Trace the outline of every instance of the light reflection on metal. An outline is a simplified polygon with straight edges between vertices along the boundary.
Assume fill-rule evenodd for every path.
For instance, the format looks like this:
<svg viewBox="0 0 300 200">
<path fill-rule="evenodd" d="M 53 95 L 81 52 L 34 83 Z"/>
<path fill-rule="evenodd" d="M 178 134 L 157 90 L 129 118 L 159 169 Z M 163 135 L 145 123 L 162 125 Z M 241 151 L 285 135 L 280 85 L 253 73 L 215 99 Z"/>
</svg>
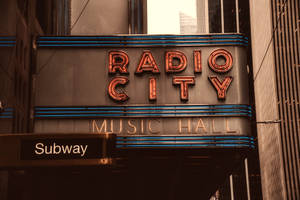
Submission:
<svg viewBox="0 0 300 200">
<path fill-rule="evenodd" d="M 149 72 L 156 73 L 160 73 L 159 69 L 151 52 L 149 51 L 144 51 L 141 57 L 141 59 L 135 73 Z"/>
<path fill-rule="evenodd" d="M 232 68 L 233 60 L 232 55 L 227 51 L 223 49 L 218 49 L 214 51 L 210 54 L 208 61 L 209 67 L 214 71 L 219 73 L 223 73 L 227 72 Z M 223 57 L 225 60 L 225 64 L 221 65 L 217 64 L 217 62 L 216 62 L 218 57 Z"/>
<path fill-rule="evenodd" d="M 201 52 L 200 50 L 196 50 L 195 52 L 194 50 L 194 72 L 196 73 L 200 73 L 202 72 L 201 57 Z"/>
<path fill-rule="evenodd" d="M 150 77 L 149 80 L 149 100 L 156 100 L 157 98 L 156 83 L 156 78 L 154 77 Z"/>
<path fill-rule="evenodd" d="M 212 76 L 210 77 L 209 78 L 209 79 L 213 85 L 217 92 L 218 99 L 223 100 L 227 99 L 226 98 L 226 94 L 227 90 L 229 87 L 233 79 L 233 78 L 229 76 L 225 77 L 225 78 L 221 83 L 217 76 Z"/>
<path fill-rule="evenodd" d="M 114 74 L 118 71 L 121 73 L 125 74 L 129 74 L 128 73 L 127 67 L 129 62 L 129 58 L 127 54 L 125 52 L 121 51 L 110 51 L 109 54 L 109 73 Z"/>
<path fill-rule="evenodd" d="M 183 53 L 179 51 L 167 51 L 165 55 L 165 69 L 167 73 L 180 72 L 181 72 L 186 69 L 187 63 L 187 59 L 184 53 Z M 177 59 L 178 63 L 174 63 Z"/>
<path fill-rule="evenodd" d="M 128 83 L 129 81 L 127 77 L 114 77 L 109 84 L 108 89 L 108 93 L 111 98 L 117 101 L 125 101 L 129 99 L 129 98 L 124 91 L 121 93 L 116 91 L 116 87 L 119 85 L 124 85 Z"/>
<path fill-rule="evenodd" d="M 111 158 L 103 158 L 99 159 L 99 164 L 104 165 L 111 165 L 113 163 L 113 159 Z"/>
<path fill-rule="evenodd" d="M 194 85 L 195 83 L 195 77 L 193 76 L 174 76 L 173 79 L 173 85 L 180 85 L 180 96 L 181 100 L 187 101 L 188 99 L 188 85 Z"/>
</svg>

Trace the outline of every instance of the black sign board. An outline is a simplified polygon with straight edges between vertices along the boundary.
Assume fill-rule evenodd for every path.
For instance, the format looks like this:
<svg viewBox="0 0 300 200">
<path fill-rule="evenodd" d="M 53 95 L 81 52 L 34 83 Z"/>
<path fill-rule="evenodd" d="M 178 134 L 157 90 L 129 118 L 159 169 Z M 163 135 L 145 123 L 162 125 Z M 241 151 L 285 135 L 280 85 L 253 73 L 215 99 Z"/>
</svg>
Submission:
<svg viewBox="0 0 300 200">
<path fill-rule="evenodd" d="M 28 167 L 51 166 L 81 166 L 104 165 L 112 163 L 114 153 L 116 144 L 116 138 L 114 134 L 91 134 L 87 133 L 77 134 L 54 134 L 50 133 L 44 134 L 36 134 L 6 134 L 0 135 L 0 168 L 19 167 Z"/>
<path fill-rule="evenodd" d="M 75 138 L 69 139 L 25 139 L 21 140 L 21 160 L 27 160 L 50 159 L 92 159 L 101 158 L 103 154 L 103 138 L 91 138 L 87 139 Z"/>
</svg>

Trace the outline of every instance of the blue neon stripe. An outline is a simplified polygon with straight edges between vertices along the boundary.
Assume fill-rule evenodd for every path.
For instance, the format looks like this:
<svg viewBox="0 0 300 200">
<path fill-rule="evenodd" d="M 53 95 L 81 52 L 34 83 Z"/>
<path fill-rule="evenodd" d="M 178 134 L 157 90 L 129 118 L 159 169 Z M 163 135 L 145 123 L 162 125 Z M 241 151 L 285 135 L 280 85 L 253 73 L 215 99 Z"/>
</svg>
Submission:
<svg viewBox="0 0 300 200">
<path fill-rule="evenodd" d="M 38 114 L 34 116 L 37 117 L 92 117 L 111 116 L 174 116 L 191 115 L 206 116 L 204 115 L 215 116 L 247 116 L 251 117 L 253 115 L 246 113 L 160 113 L 139 113 L 133 114 L 127 113 L 129 114 L 71 114 L 67 115 L 61 114 L 62 115 L 57 114 L 53 115 L 48 115 Z"/>
<path fill-rule="evenodd" d="M 105 117 L 112 116 L 121 116 L 118 114 L 85 114 L 87 115 L 82 114 L 79 114 L 75 115 L 35 115 L 35 117 L 99 117 L 103 116 L 103 117 L 107 116 Z"/>
<path fill-rule="evenodd" d="M 88 113 L 112 113 L 120 112 L 126 114 L 132 113 L 132 114 L 136 113 L 139 114 L 139 112 L 151 112 L 149 113 L 157 112 L 161 112 L 162 114 L 167 112 L 174 111 L 174 115 L 175 113 L 188 112 L 203 111 L 203 113 L 209 112 L 213 112 L 215 111 L 216 113 L 221 112 L 234 112 L 241 113 L 239 112 L 251 113 L 251 111 L 242 109 L 179 109 L 166 109 L 146 110 L 131 110 L 127 109 L 129 110 L 105 110 L 97 111 L 89 110 L 81 111 L 83 110 L 76 111 L 72 111 L 66 110 L 68 111 L 63 110 L 57 111 L 53 110 L 49 111 L 36 111 L 36 113 L 41 114 L 55 114 L 74 113 L 83 113 L 81 114 Z"/>
<path fill-rule="evenodd" d="M 153 144 L 145 145 L 147 144 L 139 145 L 134 145 L 127 144 L 129 145 L 116 145 L 117 148 L 128 147 L 249 147 L 254 148 L 254 146 L 253 145 L 241 144 L 163 144 L 151 145 Z"/>
<path fill-rule="evenodd" d="M 17 37 L 11 36 L 0 36 L 0 39 L 15 39 Z"/>
<path fill-rule="evenodd" d="M 15 46 L 15 44 L 0 44 L 1 47 L 11 47 Z"/>
<path fill-rule="evenodd" d="M 14 112 L 8 111 L 7 112 L 5 111 L 1 113 L 0 114 L 1 115 L 12 115 L 13 113 Z"/>
<path fill-rule="evenodd" d="M 209 38 L 214 37 L 235 37 L 248 39 L 248 38 L 242 35 L 236 34 L 221 34 L 219 35 L 137 35 L 129 36 L 131 35 L 117 36 L 41 36 L 38 38 L 43 39 L 113 39 L 118 38 L 122 39 L 131 38 L 137 39 L 135 38 L 182 38 L 201 37 Z"/>
<path fill-rule="evenodd" d="M 125 111 L 117 110 L 111 110 L 105 111 L 105 110 L 103 111 L 36 111 L 37 114 L 61 114 L 76 113 L 80 114 L 80 113 L 84 114 L 97 113 L 101 114 L 101 113 L 105 114 L 106 113 L 118 113 L 123 112 Z"/>
<path fill-rule="evenodd" d="M 178 139 L 176 138 L 185 139 L 198 139 L 200 138 L 211 139 L 209 138 L 214 139 L 248 139 L 255 139 L 251 136 L 117 136 L 117 139 L 124 139 L 122 138 L 129 139 L 142 139 L 140 140 L 149 139 Z"/>
<path fill-rule="evenodd" d="M 207 45 L 218 44 L 223 45 L 221 44 L 234 45 L 245 45 L 245 43 L 237 42 L 202 42 L 204 43 L 196 42 L 192 42 L 190 43 L 137 43 L 131 44 L 127 43 L 123 44 L 39 44 L 40 47 L 53 47 L 57 46 L 66 47 L 84 47 L 84 46 L 88 47 L 92 47 L 109 46 L 143 46 L 141 45 L 148 46 L 171 46 L 190 45 Z"/>
<path fill-rule="evenodd" d="M 7 41 L 3 40 L 5 41 L 0 41 L 0 43 L 6 43 L 4 44 L 9 43 L 16 43 L 16 41 Z"/>
<path fill-rule="evenodd" d="M 12 116 L 1 116 L 0 114 L 0 118 L 9 118 L 10 119 L 14 117 Z"/>
<path fill-rule="evenodd" d="M 242 112 L 236 113 L 212 113 L 208 112 L 194 113 L 119 113 L 113 114 L 116 112 L 112 112 L 112 115 L 117 116 L 168 116 L 187 115 L 197 115 L 201 116 L 206 115 L 231 115 L 229 116 L 236 115 L 242 115 L 249 116 L 252 114 L 244 113 L 240 113 Z M 108 113 L 96 113 L 70 114 L 61 113 L 49 114 L 39 113 L 35 115 L 38 116 L 50 116 L 48 117 L 55 116 L 87 116 L 85 117 L 92 116 L 106 116 L 110 115 L 111 112 L 106 112 Z"/>
<path fill-rule="evenodd" d="M 205 140 L 201 139 L 197 140 L 187 140 L 179 139 L 177 140 L 140 140 L 129 141 L 127 140 L 123 141 L 119 141 L 115 142 L 118 144 L 135 143 L 170 143 L 253 143 L 252 141 L 246 140 L 212 140 Z"/>
<path fill-rule="evenodd" d="M 121 40 L 45 40 L 47 41 L 41 40 L 40 40 L 36 42 L 40 44 L 43 43 L 130 43 L 141 43 L 146 42 L 144 43 L 153 42 L 160 42 L 162 43 L 167 42 L 171 42 L 190 41 L 206 41 L 210 42 L 219 41 L 238 41 L 247 43 L 248 42 L 242 39 L 238 39 L 224 38 L 212 39 L 200 38 L 198 39 L 175 39 L 151 40 L 125 40 L 127 41 Z"/>
<path fill-rule="evenodd" d="M 249 114 L 247 113 L 198 113 L 194 112 L 196 113 L 145 113 L 147 114 L 141 113 L 137 113 L 133 114 L 129 113 L 124 116 L 139 116 L 143 115 L 156 116 L 165 116 L 163 115 L 169 116 L 186 115 L 245 115 L 249 116 Z"/>
<path fill-rule="evenodd" d="M 203 116 L 226 116 L 224 115 L 233 116 L 247 116 L 251 117 L 252 113 L 251 106 L 247 105 L 177 105 L 173 106 L 117 106 L 89 107 L 36 107 L 35 110 L 36 117 L 91 117 L 120 116 L 118 117 L 127 116 L 171 116 L 196 116 L 194 115 Z"/>
<path fill-rule="evenodd" d="M 116 148 L 134 148 L 153 147 L 151 148 L 160 147 L 170 147 L 168 148 L 175 147 L 173 148 L 180 147 L 240 147 L 255 148 L 254 136 L 232 136 L 234 135 L 226 136 L 221 136 L 117 136 L 117 141 Z"/>
<path fill-rule="evenodd" d="M 211 108 L 209 109 L 218 108 L 246 108 L 251 109 L 251 106 L 247 105 L 176 105 L 172 106 L 114 106 L 92 107 L 36 107 L 35 110 L 73 110 L 71 109 L 78 110 L 94 109 L 92 110 L 97 109 L 101 110 L 108 109 L 128 109 L 126 108 L 132 109 L 147 108 L 151 109 L 164 108 L 174 108 L 172 109 L 181 108 Z"/>
</svg>

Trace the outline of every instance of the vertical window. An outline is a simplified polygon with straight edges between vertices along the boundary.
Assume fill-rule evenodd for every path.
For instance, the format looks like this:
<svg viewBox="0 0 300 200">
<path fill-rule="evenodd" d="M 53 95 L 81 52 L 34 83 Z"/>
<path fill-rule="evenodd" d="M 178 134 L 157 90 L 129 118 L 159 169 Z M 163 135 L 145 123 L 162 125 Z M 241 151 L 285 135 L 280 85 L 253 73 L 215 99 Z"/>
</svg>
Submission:
<svg viewBox="0 0 300 200">
<path fill-rule="evenodd" d="M 246 35 L 250 35 L 250 28 L 249 11 L 249 2 L 247 1 L 242 0 L 238 0 L 238 7 L 239 13 L 238 11 L 239 17 L 239 28 L 241 33 L 245 33 Z"/>
<path fill-rule="evenodd" d="M 224 32 L 235 32 L 237 31 L 236 20 L 236 9 L 235 0 L 229 0 L 231 1 L 225 0 L 223 0 L 224 19 Z"/>
<path fill-rule="evenodd" d="M 220 33 L 222 32 L 221 15 L 221 1 L 219 0 L 209 0 L 209 32 L 212 33 Z"/>
</svg>

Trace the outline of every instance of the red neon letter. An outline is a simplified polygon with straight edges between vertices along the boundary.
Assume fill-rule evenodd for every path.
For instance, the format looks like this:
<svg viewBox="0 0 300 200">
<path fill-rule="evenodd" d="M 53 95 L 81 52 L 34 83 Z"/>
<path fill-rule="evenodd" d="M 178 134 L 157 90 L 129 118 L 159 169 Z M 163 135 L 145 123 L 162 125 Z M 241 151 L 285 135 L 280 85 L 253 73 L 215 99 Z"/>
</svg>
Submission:
<svg viewBox="0 0 300 200">
<path fill-rule="evenodd" d="M 114 77 L 109 84 L 108 89 L 108 93 L 111 98 L 117 101 L 125 101 L 130 98 L 124 92 L 120 93 L 116 91 L 116 87 L 119 85 L 125 85 L 129 81 L 127 77 Z"/>
<path fill-rule="evenodd" d="M 208 62 L 211 69 L 216 72 L 220 73 L 224 73 L 229 71 L 232 67 L 233 61 L 232 55 L 227 51 L 223 49 L 219 49 L 214 51 L 210 54 Z M 225 58 L 225 64 L 221 65 L 217 64 L 216 61 L 218 57 L 221 57 Z"/>
<path fill-rule="evenodd" d="M 183 52 L 177 51 L 168 51 L 170 52 L 166 52 L 165 59 L 165 69 L 167 73 L 177 72 L 181 72 L 181 71 L 185 70 L 187 63 L 187 59 Z M 176 59 L 178 62 L 176 65 L 174 62 Z"/>
<path fill-rule="evenodd" d="M 109 53 L 109 73 L 116 73 L 117 69 L 120 73 L 128 73 L 127 66 L 129 62 L 129 60 L 128 56 L 125 52 L 121 51 L 112 51 L 110 52 Z"/>
<path fill-rule="evenodd" d="M 177 76 L 179 77 L 173 77 L 173 85 L 180 85 L 180 96 L 181 100 L 188 100 L 188 85 L 194 85 L 195 83 L 195 77 L 193 76 L 179 76 L 181 77 Z"/>
<path fill-rule="evenodd" d="M 216 76 L 212 76 L 214 77 L 209 77 L 209 79 L 216 90 L 217 91 L 218 99 L 220 99 L 225 100 L 226 96 L 227 89 L 228 89 L 233 79 L 233 78 L 229 76 L 225 77 L 225 78 L 221 83 L 219 80 Z"/>
<path fill-rule="evenodd" d="M 150 77 L 149 80 L 149 100 L 156 100 L 157 97 L 156 92 L 156 78 L 152 77 Z"/>
<path fill-rule="evenodd" d="M 201 52 L 199 49 L 198 51 L 194 51 L 194 71 L 195 73 L 199 73 L 202 72 L 201 57 Z"/>
<path fill-rule="evenodd" d="M 140 62 L 136 70 L 136 73 L 141 73 L 145 71 L 148 71 L 154 73 L 159 73 L 159 70 L 157 65 L 153 57 L 153 56 L 150 51 L 145 51 L 142 55 Z"/>
</svg>

